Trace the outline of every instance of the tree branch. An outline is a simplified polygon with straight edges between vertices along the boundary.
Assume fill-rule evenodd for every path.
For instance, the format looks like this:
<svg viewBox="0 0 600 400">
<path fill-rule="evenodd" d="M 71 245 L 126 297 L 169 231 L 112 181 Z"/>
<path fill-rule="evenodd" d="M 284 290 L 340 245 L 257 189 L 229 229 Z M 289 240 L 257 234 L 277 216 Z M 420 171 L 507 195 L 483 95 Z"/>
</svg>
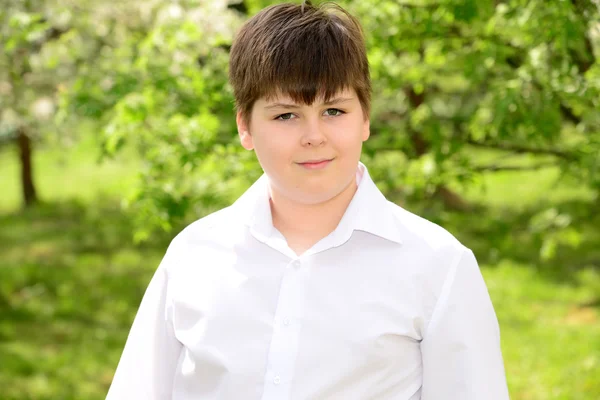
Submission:
<svg viewBox="0 0 600 400">
<path fill-rule="evenodd" d="M 587 30 L 583 36 L 582 40 L 584 41 L 584 49 L 585 53 L 583 57 L 588 59 L 582 59 L 580 55 L 573 51 L 569 52 L 575 64 L 578 66 L 579 72 L 583 74 L 589 70 L 596 61 L 593 45 L 590 37 L 589 26 L 590 21 L 586 14 L 591 12 L 592 13 L 596 12 L 598 5 L 588 0 L 571 0 L 571 2 L 575 11 L 579 17 L 586 25 Z"/>
<path fill-rule="evenodd" d="M 227 8 L 234 10 L 240 13 L 246 17 L 249 13 L 248 7 L 245 1 L 241 0 L 242 1 L 230 1 L 228 5 L 227 4 Z"/>
<path fill-rule="evenodd" d="M 546 155 L 553 156 L 564 160 L 571 161 L 577 158 L 574 153 L 564 151 L 556 149 L 540 148 L 529 147 L 525 146 L 508 143 L 501 143 L 479 142 L 469 138 L 466 142 L 467 143 L 473 146 L 508 151 L 521 154 L 527 153 L 531 154 Z"/>
<path fill-rule="evenodd" d="M 52 26 L 45 31 L 43 36 L 38 40 L 34 41 L 31 48 L 33 53 L 38 53 L 45 44 L 52 41 L 57 40 L 66 33 L 71 30 L 71 27 L 59 28 Z M 47 18 L 42 18 L 41 22 L 47 22 Z"/>
<path fill-rule="evenodd" d="M 548 162 L 546 163 L 542 163 L 526 166 L 515 166 L 517 165 L 509 166 L 493 165 L 477 166 L 473 169 L 478 172 L 488 172 L 511 171 L 526 171 L 537 170 L 556 166 L 556 162 Z"/>
</svg>

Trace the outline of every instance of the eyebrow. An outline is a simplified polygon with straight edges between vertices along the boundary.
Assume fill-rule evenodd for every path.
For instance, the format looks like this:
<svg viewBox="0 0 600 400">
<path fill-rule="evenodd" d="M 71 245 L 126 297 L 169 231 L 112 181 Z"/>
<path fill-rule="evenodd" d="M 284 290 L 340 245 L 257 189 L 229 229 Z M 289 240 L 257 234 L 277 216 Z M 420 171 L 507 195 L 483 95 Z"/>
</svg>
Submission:
<svg viewBox="0 0 600 400">
<path fill-rule="evenodd" d="M 301 107 L 300 105 L 292 103 L 274 103 L 264 107 L 267 109 L 284 108 L 289 109 L 297 109 Z M 331 105 L 338 104 L 351 101 L 354 99 L 352 98 L 334 98 L 322 104 L 325 105 Z"/>
</svg>

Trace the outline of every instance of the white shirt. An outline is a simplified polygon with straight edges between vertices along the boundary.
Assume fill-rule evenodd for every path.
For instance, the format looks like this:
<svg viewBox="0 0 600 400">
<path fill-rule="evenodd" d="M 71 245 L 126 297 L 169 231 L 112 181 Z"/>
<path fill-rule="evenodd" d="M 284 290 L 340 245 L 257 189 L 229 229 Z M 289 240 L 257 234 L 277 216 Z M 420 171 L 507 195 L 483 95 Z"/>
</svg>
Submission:
<svg viewBox="0 0 600 400">
<path fill-rule="evenodd" d="M 288 246 L 283 236 L 273 227 L 269 203 L 268 179 L 264 175 L 231 206 L 199 220 L 187 227 L 172 242 L 146 292 L 134 322 L 108 395 L 107 400 L 284 400 L 504 400 L 509 398 L 500 346 L 499 328 L 493 307 L 473 253 L 442 228 L 385 200 L 362 164 L 359 186 L 337 229 L 299 257 Z"/>
</svg>

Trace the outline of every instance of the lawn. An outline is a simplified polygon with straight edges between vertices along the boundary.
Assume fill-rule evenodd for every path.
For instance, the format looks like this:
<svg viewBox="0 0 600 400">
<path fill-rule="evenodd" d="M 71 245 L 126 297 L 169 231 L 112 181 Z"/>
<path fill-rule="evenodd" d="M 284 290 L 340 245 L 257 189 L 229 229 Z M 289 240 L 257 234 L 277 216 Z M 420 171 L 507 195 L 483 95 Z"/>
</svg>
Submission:
<svg viewBox="0 0 600 400">
<path fill-rule="evenodd" d="M 132 320 L 144 290 L 168 243 L 168 236 L 140 245 L 131 244 L 132 225 L 119 206 L 119 197 L 135 179 L 136 163 L 130 158 L 98 165 L 95 144 L 90 141 L 65 152 L 56 148 L 48 148 L 37 154 L 35 166 L 40 195 L 46 203 L 28 211 L 20 211 L 16 158 L 11 149 L 0 149 L 0 276 L 0 399 L 5 400 L 92 400 L 104 398 Z M 587 219 L 592 202 L 588 193 L 566 182 L 553 186 L 554 170 L 530 173 L 511 173 L 484 176 L 487 190 L 471 189 L 464 194 L 467 198 L 483 205 L 470 213 L 434 213 L 430 217 L 443 224 L 476 252 L 499 318 L 507 373 L 512 400 L 580 399 L 593 400 L 600 398 L 600 231 L 600 217 L 592 217 L 579 227 L 582 237 L 578 248 L 559 247 L 553 259 L 541 262 L 537 256 L 544 236 L 530 232 L 529 217 L 548 207 Z"/>
</svg>

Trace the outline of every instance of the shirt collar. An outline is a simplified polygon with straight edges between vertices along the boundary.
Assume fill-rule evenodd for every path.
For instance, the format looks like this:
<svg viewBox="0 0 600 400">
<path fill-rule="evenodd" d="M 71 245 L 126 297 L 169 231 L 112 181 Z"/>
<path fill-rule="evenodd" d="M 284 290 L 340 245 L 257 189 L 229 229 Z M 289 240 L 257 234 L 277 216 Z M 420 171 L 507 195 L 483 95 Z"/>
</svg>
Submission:
<svg viewBox="0 0 600 400">
<path fill-rule="evenodd" d="M 359 163 L 357 172 L 357 176 L 360 181 L 356 192 L 334 233 L 340 242 L 346 242 L 354 231 L 363 231 L 383 238 L 402 245 L 401 232 L 393 214 L 393 210 L 390 204 L 374 183 L 369 174 L 368 170 L 364 164 Z"/>
<path fill-rule="evenodd" d="M 359 162 L 357 173 L 358 188 L 340 222 L 332 235 L 336 243 L 340 245 L 348 240 L 354 231 L 364 231 L 402 245 L 401 232 L 388 201 L 379 190 L 371 178 L 365 165 Z M 233 205 L 239 218 L 257 235 L 265 239 L 271 238 L 277 232 L 273 226 L 270 205 L 269 183 L 267 175 L 263 174 Z"/>
</svg>

